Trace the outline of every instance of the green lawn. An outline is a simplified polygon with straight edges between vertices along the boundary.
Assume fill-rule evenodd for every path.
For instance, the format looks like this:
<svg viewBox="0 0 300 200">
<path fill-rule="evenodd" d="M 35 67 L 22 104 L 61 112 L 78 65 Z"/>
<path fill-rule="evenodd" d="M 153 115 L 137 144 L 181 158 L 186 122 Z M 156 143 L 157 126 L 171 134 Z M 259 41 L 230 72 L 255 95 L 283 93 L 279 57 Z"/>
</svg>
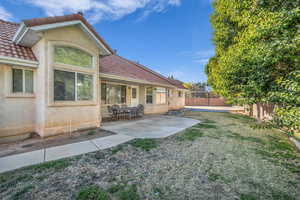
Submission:
<svg viewBox="0 0 300 200">
<path fill-rule="evenodd" d="M 137 140 L 111 149 L 25 168 L 6 173 L 0 175 L 0 199 L 96 199 L 105 200 L 109 199 L 124 200 L 153 199 L 176 199 L 180 200 L 189 199 L 239 199 L 243 200 L 266 199 L 285 200 L 300 199 L 300 155 L 285 135 L 276 130 L 256 129 L 254 120 L 244 116 L 226 113 L 188 112 L 185 116 L 201 120 L 202 122 L 175 135 L 165 139 L 155 139 Z"/>
</svg>

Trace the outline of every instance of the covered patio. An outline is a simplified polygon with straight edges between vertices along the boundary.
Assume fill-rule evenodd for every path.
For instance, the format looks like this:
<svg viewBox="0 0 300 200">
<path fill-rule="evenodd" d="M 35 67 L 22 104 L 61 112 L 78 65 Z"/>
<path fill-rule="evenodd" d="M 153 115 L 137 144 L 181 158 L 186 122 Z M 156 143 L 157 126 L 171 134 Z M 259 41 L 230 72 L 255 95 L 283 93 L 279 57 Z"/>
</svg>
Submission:
<svg viewBox="0 0 300 200">
<path fill-rule="evenodd" d="M 184 89 L 175 84 L 167 78 L 138 63 L 126 59 L 114 54 L 115 55 L 105 56 L 100 60 L 100 82 L 101 104 L 101 115 L 104 120 L 112 118 L 108 108 L 115 105 L 122 107 L 132 108 L 133 107 L 138 107 L 138 105 L 142 105 L 144 109 L 144 114 L 162 114 L 167 112 L 171 109 L 179 109 L 184 107 Z"/>
</svg>

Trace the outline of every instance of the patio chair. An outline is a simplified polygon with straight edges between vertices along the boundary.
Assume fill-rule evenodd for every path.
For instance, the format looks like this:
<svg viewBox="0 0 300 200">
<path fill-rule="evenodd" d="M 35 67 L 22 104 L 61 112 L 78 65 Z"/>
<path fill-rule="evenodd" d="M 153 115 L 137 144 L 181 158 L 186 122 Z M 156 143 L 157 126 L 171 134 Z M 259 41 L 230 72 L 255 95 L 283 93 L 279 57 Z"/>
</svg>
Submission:
<svg viewBox="0 0 300 200">
<path fill-rule="evenodd" d="M 107 107 L 108 111 L 108 112 L 110 116 L 111 120 L 117 119 L 117 113 L 115 109 L 114 110 L 113 106 L 109 106 Z"/>
<path fill-rule="evenodd" d="M 112 109 L 116 119 L 117 121 L 120 117 L 120 111 L 119 107 L 120 109 L 119 105 L 112 105 L 111 108 Z"/>
<path fill-rule="evenodd" d="M 136 118 L 138 115 L 138 108 L 136 107 L 132 107 L 128 110 L 130 111 L 129 114 L 129 119 Z"/>
<path fill-rule="evenodd" d="M 117 117 L 117 119 L 124 119 L 128 116 L 129 116 L 130 111 L 126 109 L 128 107 L 124 106 L 126 107 L 121 106 L 121 107 L 118 105 L 113 105 L 113 109 L 115 110 Z"/>
<path fill-rule="evenodd" d="M 138 116 L 142 117 L 144 114 L 144 106 L 141 104 L 140 103 L 137 107 L 137 116 Z"/>
</svg>

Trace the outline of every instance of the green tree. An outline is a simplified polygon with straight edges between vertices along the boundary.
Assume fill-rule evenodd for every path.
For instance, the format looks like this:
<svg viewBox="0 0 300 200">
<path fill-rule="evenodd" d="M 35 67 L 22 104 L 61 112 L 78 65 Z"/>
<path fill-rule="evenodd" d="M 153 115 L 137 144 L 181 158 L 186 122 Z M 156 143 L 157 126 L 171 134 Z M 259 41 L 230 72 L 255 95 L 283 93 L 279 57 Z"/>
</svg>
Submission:
<svg viewBox="0 0 300 200">
<path fill-rule="evenodd" d="M 206 67 L 206 72 L 208 76 L 208 82 L 216 92 L 229 100 L 233 103 L 242 104 L 272 103 L 276 105 L 273 121 L 277 127 L 288 129 L 288 132 L 292 132 L 300 128 L 300 124 L 293 117 L 299 116 L 299 100 L 293 95 L 299 95 L 300 45 L 300 1 L 290 0 L 217 0 L 213 2 L 214 11 L 211 17 L 211 22 L 214 30 L 213 39 L 216 49 L 216 53 L 214 57 L 210 59 Z M 293 83 L 293 87 L 289 86 Z"/>
</svg>

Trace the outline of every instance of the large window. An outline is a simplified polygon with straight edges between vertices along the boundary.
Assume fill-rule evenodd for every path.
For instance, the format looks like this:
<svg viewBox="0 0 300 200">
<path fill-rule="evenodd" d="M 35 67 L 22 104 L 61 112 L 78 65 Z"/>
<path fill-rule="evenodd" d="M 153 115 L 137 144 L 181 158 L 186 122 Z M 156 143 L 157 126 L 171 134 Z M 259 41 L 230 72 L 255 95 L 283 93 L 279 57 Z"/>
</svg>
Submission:
<svg viewBox="0 0 300 200">
<path fill-rule="evenodd" d="M 166 89 L 164 88 L 156 88 L 156 104 L 166 104 Z"/>
<path fill-rule="evenodd" d="M 58 70 L 54 70 L 54 100 L 57 101 L 73 101 L 88 100 L 92 100 L 93 98 L 93 77 L 94 76 L 81 73 L 73 72 L 62 71 Z"/>
<path fill-rule="evenodd" d="M 13 68 L 12 71 L 12 92 L 15 93 L 33 93 L 34 89 L 33 71 L 32 70 L 28 70 L 22 69 Z"/>
<path fill-rule="evenodd" d="M 153 87 L 147 87 L 146 90 L 146 103 L 148 104 L 152 104 L 153 102 L 153 91 L 154 91 Z"/>
<path fill-rule="evenodd" d="M 118 85 L 105 83 L 102 83 L 101 86 L 101 96 L 102 104 L 109 104 L 113 105 L 114 104 L 125 104 L 126 102 L 126 86 L 122 85 Z"/>
<path fill-rule="evenodd" d="M 94 90 L 95 76 L 96 71 L 92 68 L 94 68 L 93 56 L 85 51 L 74 47 L 63 45 L 53 45 L 54 59 L 54 97 L 54 101 L 89 101 L 94 100 Z"/>
<path fill-rule="evenodd" d="M 54 61 L 55 63 L 59 63 L 77 66 L 88 68 L 92 68 L 93 64 L 93 57 L 89 54 L 84 51 L 81 50 L 73 47 L 63 46 L 55 46 L 54 49 Z"/>
</svg>

